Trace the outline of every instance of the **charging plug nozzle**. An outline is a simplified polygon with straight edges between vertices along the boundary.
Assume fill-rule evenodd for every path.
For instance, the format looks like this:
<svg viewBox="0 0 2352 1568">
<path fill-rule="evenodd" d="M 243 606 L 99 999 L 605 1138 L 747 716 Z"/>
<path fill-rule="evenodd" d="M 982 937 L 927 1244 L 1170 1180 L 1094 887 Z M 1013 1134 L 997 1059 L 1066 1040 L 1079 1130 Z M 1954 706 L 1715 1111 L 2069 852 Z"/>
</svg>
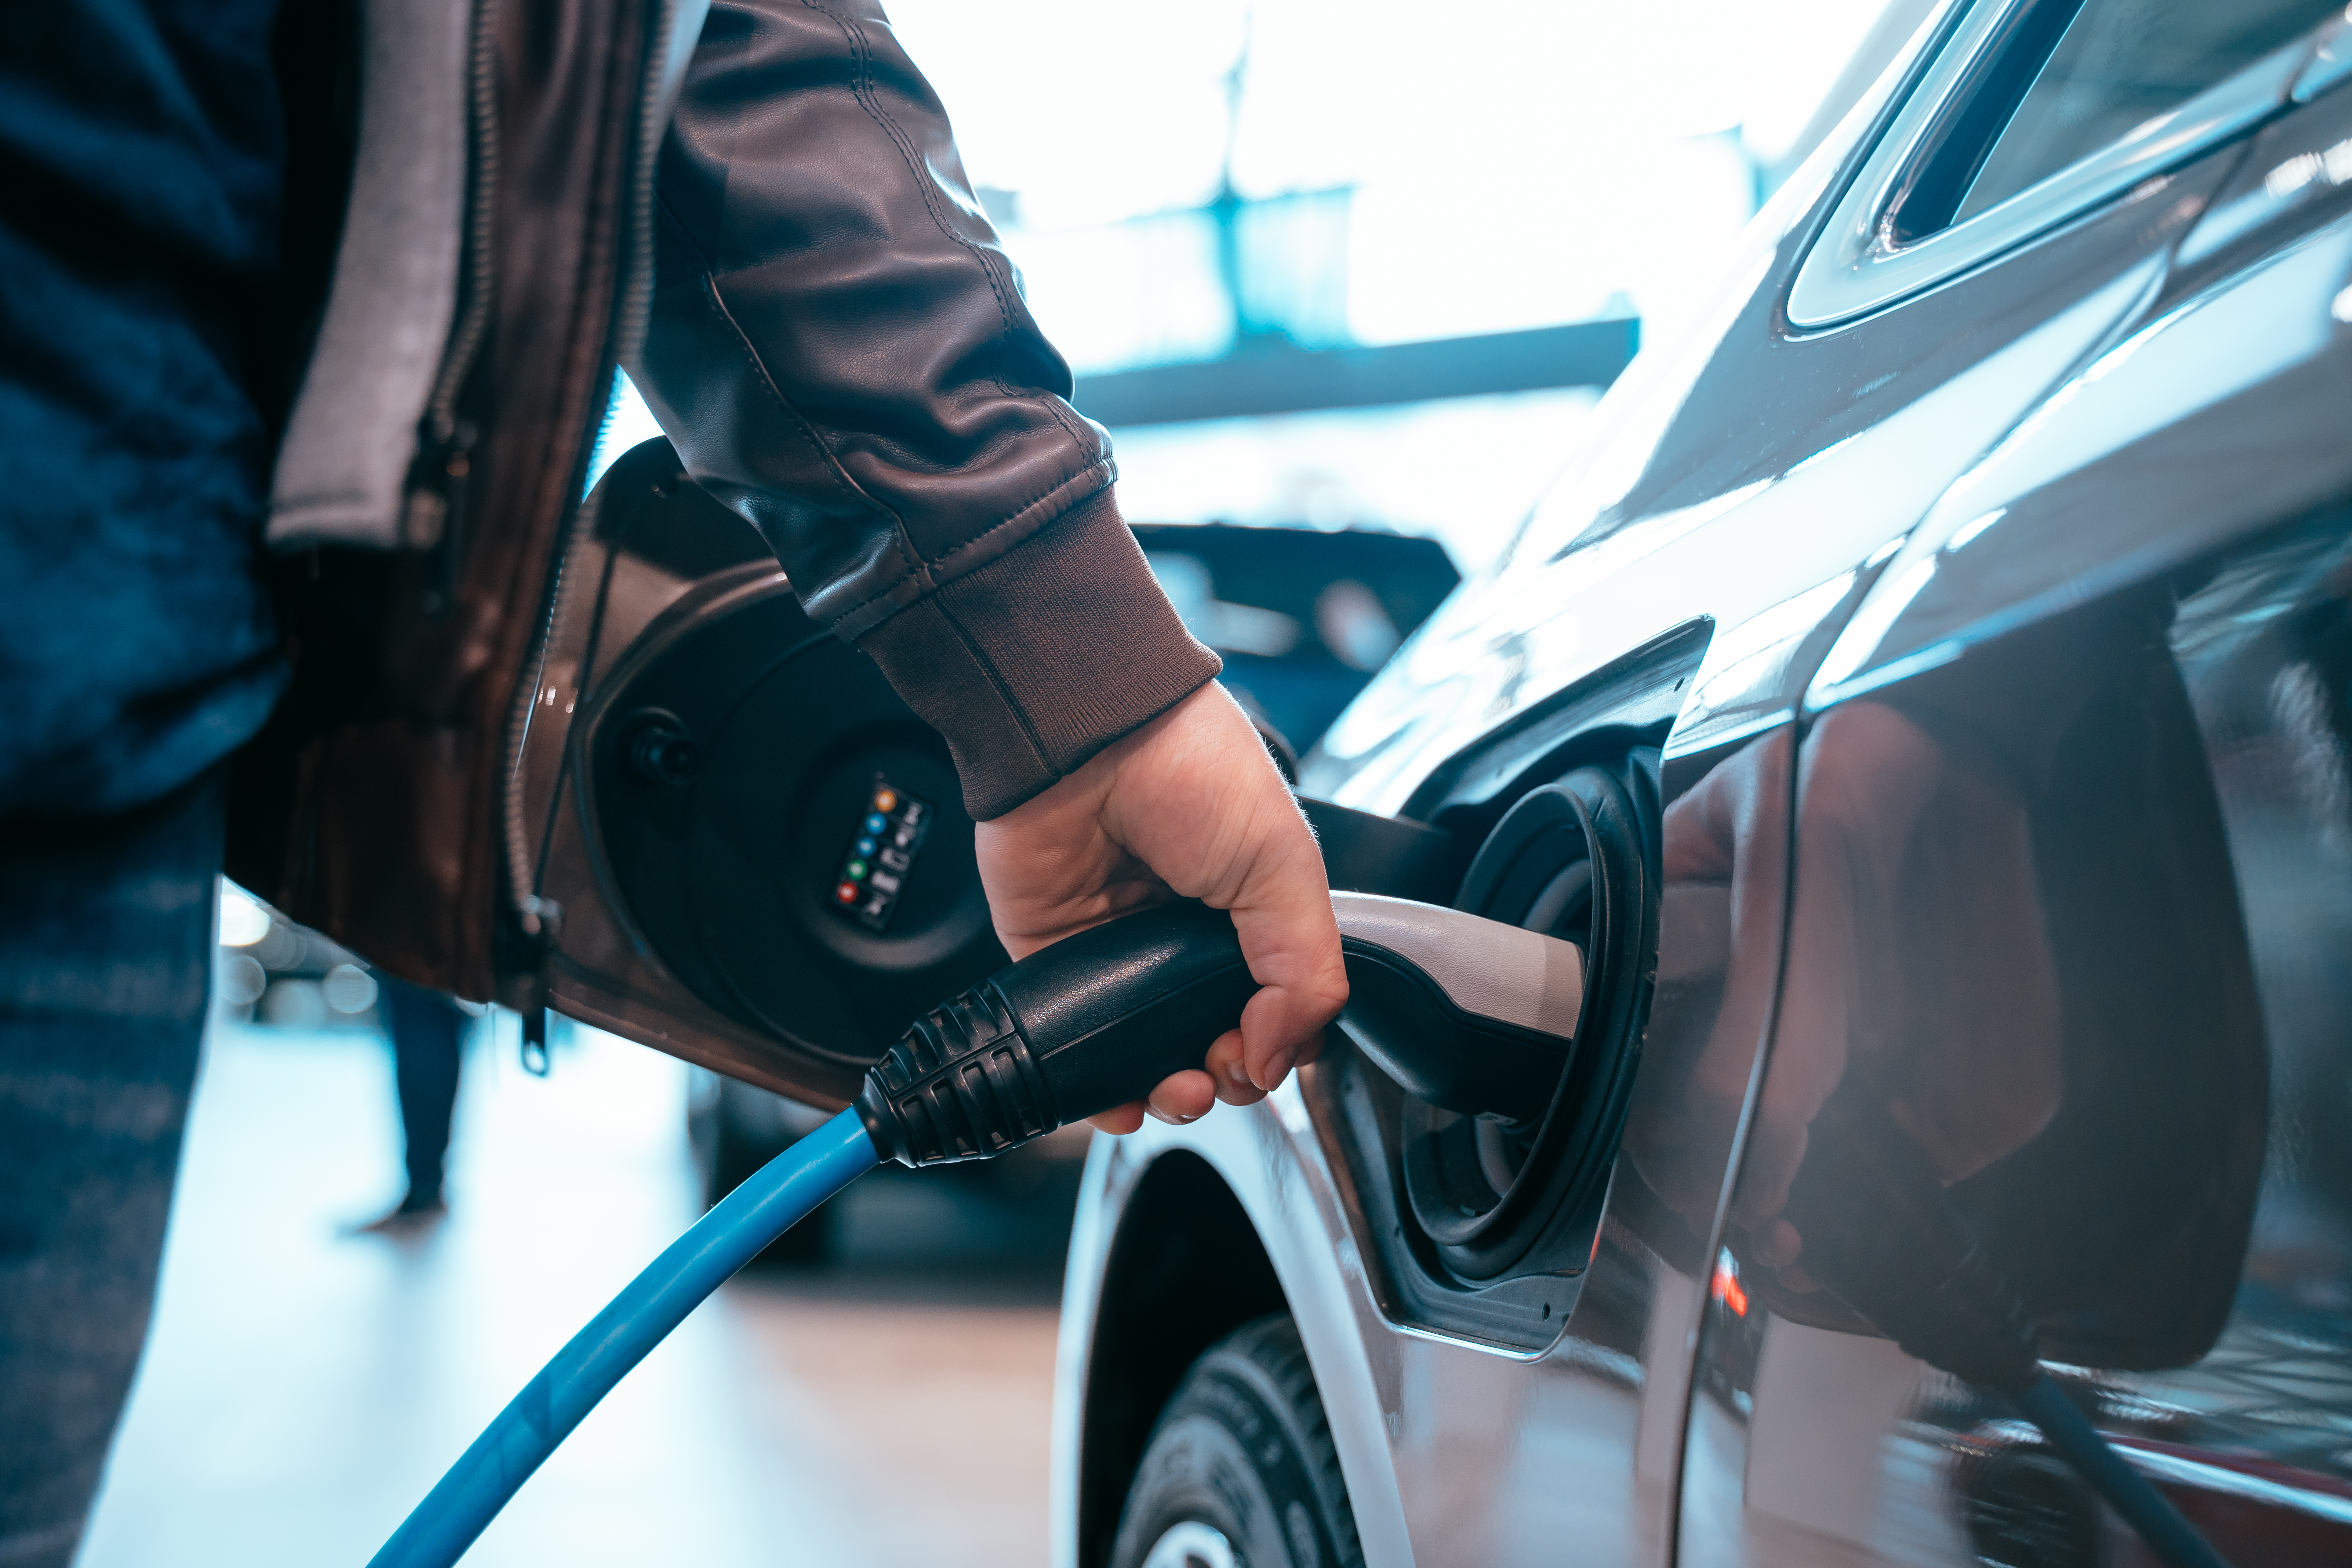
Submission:
<svg viewBox="0 0 2352 1568">
<path fill-rule="evenodd" d="M 1210 1043 L 1235 1025 L 1255 989 L 1228 913 L 1187 902 L 1129 916 L 1076 934 L 1006 968 L 919 1018 L 870 1071 L 855 1104 L 881 1157 L 914 1166 L 993 1156 L 1064 1125 L 1145 1096 L 1167 1075 L 1200 1065 Z M 1564 1068 L 1583 993 L 1581 953 L 1570 942 L 1441 907 L 1361 894 L 1333 894 L 1352 995 L 1339 1026 L 1370 1058 L 1412 1092 L 1454 1110 L 1538 1117 Z"/>
</svg>

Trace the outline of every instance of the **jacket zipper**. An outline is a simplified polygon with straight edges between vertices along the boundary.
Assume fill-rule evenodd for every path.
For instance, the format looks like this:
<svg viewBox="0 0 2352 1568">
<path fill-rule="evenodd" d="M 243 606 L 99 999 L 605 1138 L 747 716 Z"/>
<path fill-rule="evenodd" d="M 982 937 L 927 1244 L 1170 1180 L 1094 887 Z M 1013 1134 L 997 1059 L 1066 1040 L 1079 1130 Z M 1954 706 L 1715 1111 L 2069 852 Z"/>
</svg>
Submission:
<svg viewBox="0 0 2352 1568">
<path fill-rule="evenodd" d="M 457 401 L 486 342 L 495 307 L 497 279 L 496 218 L 500 171 L 495 71 L 498 0 L 477 0 L 467 67 L 470 156 L 463 303 L 421 421 L 417 458 L 404 524 L 404 542 L 411 548 L 436 549 L 441 567 L 437 610 L 452 606 L 467 542 L 471 458 L 479 431 L 457 414 Z"/>
<path fill-rule="evenodd" d="M 592 494 L 573 507 L 556 541 L 550 579 L 531 648 L 524 661 L 530 678 L 517 684 L 509 713 L 501 824 L 507 878 L 516 926 L 527 942 L 535 975 L 523 1014 L 522 1063 L 527 1070 L 543 1075 L 547 1069 L 546 1008 L 551 965 L 560 942 L 562 912 L 558 903 L 541 895 L 549 837 L 544 834 L 534 854 L 525 795 L 525 764 L 532 717 L 543 700 L 551 704 L 556 693 L 544 688 L 553 638 L 577 573 L 574 559 L 593 534 L 597 500 Z M 615 318 L 612 359 L 634 362 L 649 325 L 653 288 L 653 206 L 656 170 L 667 121 L 664 62 L 681 0 L 658 0 L 647 34 L 638 97 L 621 300 Z M 568 757 L 559 771 L 551 816 L 561 795 Z M 593 439 L 582 457 L 580 472 L 593 449 Z"/>
</svg>

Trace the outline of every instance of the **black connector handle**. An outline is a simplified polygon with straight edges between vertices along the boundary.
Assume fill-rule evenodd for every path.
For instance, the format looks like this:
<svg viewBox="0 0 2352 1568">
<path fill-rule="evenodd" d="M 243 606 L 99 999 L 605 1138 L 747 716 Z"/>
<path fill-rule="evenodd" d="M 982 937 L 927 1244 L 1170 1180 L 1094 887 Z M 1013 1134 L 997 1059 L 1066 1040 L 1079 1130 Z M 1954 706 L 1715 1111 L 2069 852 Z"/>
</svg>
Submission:
<svg viewBox="0 0 2352 1568">
<path fill-rule="evenodd" d="M 1255 989 L 1229 914 L 1189 902 L 1128 916 L 1071 937 L 1008 967 L 919 1019 L 870 1071 L 856 1103 L 880 1155 L 912 1166 L 992 1156 L 1065 1124 L 1145 1097 L 1169 1074 L 1199 1066 L 1216 1036 L 1235 1026 Z M 1363 1052 L 1410 1091 L 1464 1114 L 1490 1112 L 1523 1121 L 1540 1114 L 1566 1067 L 1583 994 L 1582 954 L 1570 942 L 1437 905 L 1340 891 L 1332 897 L 1352 994 L 1339 1025 Z"/>
<path fill-rule="evenodd" d="M 870 1070 L 856 1104 L 880 1157 L 913 1166 L 991 1157 L 1069 1123 L 1144 1097 L 1170 1074 L 1199 1066 L 1215 1037 L 1234 1026 L 1257 985 L 1247 970 L 1229 913 L 1186 902 L 1149 910 L 1080 932 L 1003 970 L 919 1018 Z"/>
</svg>

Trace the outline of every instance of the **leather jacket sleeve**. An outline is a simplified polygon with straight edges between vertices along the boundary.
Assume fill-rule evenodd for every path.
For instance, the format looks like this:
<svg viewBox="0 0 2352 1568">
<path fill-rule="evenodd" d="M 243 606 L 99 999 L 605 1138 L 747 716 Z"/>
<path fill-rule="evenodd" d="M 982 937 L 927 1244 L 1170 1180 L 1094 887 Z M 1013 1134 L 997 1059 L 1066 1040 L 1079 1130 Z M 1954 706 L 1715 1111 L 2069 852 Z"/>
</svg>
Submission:
<svg viewBox="0 0 2352 1568">
<path fill-rule="evenodd" d="M 1116 509 L 1108 434 L 1071 408 L 1072 374 L 1026 310 L 1011 264 L 970 190 L 940 102 L 905 53 L 877 0 L 721 0 L 712 6 L 660 159 L 653 321 L 641 361 L 627 367 L 694 479 L 763 532 L 812 617 L 868 653 L 908 702 L 949 741 L 975 819 L 1002 815 L 1197 689 L 1221 668 L 1177 619 Z"/>
</svg>

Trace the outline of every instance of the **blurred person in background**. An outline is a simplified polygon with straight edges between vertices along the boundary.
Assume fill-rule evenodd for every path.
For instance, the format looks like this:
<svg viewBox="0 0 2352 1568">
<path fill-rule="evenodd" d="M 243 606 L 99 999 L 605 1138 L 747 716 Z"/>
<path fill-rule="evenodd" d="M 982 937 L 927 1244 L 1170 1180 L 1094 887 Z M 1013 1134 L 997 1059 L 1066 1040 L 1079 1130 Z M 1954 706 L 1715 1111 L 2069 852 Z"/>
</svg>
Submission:
<svg viewBox="0 0 2352 1568">
<path fill-rule="evenodd" d="M 406 1186 L 402 1199 L 384 1215 L 355 1228 L 358 1233 L 398 1236 L 427 1229 L 446 1215 L 445 1164 L 470 1015 L 448 994 L 381 974 L 377 977 L 380 1013 L 394 1059 L 394 1089 L 403 1133 Z"/>
<path fill-rule="evenodd" d="M 492 754 L 510 691 L 477 689 L 503 629 L 536 606 L 538 576 L 482 564 L 527 558 L 545 522 L 484 503 L 443 531 L 467 458 L 494 479 L 562 445 L 548 409 L 487 405 L 426 466 L 415 423 L 399 431 L 386 508 L 291 477 L 295 460 L 381 459 L 382 365 L 419 331 L 456 353 L 449 299 L 433 310 L 394 290 L 381 317 L 331 326 L 345 287 L 397 281 L 413 229 L 383 219 L 429 151 L 467 145 L 467 60 L 488 49 L 501 183 L 485 185 L 488 229 L 525 258 L 482 286 L 488 385 L 551 385 L 599 358 L 612 324 L 572 296 L 541 305 L 563 266 L 528 264 L 549 228 L 585 233 L 592 190 L 552 176 L 637 121 L 630 93 L 587 99 L 605 122 L 587 125 L 554 73 L 645 48 L 646 21 L 613 0 L 509 0 L 478 26 L 467 5 L 279 7 L 274 0 L 127 0 L 113 5 L 18 5 L 0 13 L 0 1564 L 58 1568 L 71 1561 L 144 1334 L 205 1011 L 231 763 L 286 697 L 350 708 L 340 752 L 299 752 L 308 852 L 342 851 L 350 898 L 401 900 L 385 926 L 454 943 L 483 921 L 458 877 L 481 797 L 414 787 L 413 760 Z M 1319 855 L 1267 753 L 1155 584 L 1117 509 L 1108 436 L 1069 408 L 1070 372 L 1035 327 L 963 172 L 940 103 L 871 0 L 826 7 L 754 0 L 710 6 L 662 153 L 654 319 L 634 375 L 695 478 L 764 531 L 812 616 L 867 653 L 956 754 L 997 931 L 1016 955 L 1129 910 L 1181 894 L 1231 910 L 1261 989 L 1237 1029 L 1154 1092 L 1151 1110 L 1181 1120 L 1260 1097 L 1312 1051 L 1346 988 Z M 239 764 L 239 820 L 293 812 L 295 783 Z M 367 951 L 374 963 L 462 990 L 453 962 Z M 289 669 L 278 599 L 301 628 Z M 1139 1124 L 1141 1103 L 1101 1119 L 1115 1131 Z M 297 553 L 273 573 L 263 534 Z"/>
</svg>

